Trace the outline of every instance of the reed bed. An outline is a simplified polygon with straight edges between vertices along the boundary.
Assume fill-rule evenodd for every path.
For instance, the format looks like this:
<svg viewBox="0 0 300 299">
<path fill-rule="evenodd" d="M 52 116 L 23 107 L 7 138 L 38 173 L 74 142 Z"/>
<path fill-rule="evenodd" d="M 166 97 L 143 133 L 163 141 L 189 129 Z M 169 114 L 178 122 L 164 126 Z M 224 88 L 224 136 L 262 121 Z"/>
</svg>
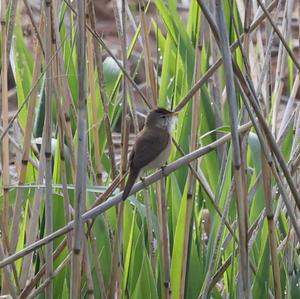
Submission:
<svg viewBox="0 0 300 299">
<path fill-rule="evenodd" d="M 13 0 L 1 4 L 1 112 L 0 277 L 0 294 L 14 298 L 248 298 L 300 298 L 299 245 L 300 237 L 299 219 L 300 110 L 299 72 L 300 4 L 296 1 L 238 1 L 170 1 L 111 1 L 119 47 L 113 48 L 97 26 L 97 12 L 92 1 L 42 1 L 38 16 L 34 15 L 28 2 Z M 122 203 L 121 196 L 127 172 L 128 155 L 143 121 L 142 115 L 158 105 L 179 112 L 173 139 L 173 146 L 168 165 L 151 173 L 141 182 L 137 181 L 127 200 Z M 28 46 L 22 21 L 22 8 L 29 17 L 33 38 Z M 10 111 L 10 71 L 16 91 L 16 110 Z"/>
</svg>

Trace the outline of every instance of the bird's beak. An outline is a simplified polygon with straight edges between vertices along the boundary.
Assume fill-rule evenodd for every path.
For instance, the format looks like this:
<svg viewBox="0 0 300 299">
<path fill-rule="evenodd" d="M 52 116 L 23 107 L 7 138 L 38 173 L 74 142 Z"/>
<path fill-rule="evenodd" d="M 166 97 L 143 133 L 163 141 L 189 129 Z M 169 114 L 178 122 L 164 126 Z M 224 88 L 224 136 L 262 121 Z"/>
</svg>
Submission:
<svg viewBox="0 0 300 299">
<path fill-rule="evenodd" d="M 171 116 L 177 116 L 179 112 L 180 111 L 173 111 L 175 112 L 171 112 L 170 115 Z"/>
</svg>

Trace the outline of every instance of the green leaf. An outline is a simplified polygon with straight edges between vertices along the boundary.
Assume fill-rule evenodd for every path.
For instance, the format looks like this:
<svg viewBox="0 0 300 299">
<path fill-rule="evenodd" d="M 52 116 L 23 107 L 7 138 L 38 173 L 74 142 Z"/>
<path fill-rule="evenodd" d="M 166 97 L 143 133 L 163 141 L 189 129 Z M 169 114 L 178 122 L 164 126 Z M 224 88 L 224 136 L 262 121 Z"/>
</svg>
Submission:
<svg viewBox="0 0 300 299">
<path fill-rule="evenodd" d="M 137 282 L 136 287 L 133 292 L 130 298 L 134 299 L 145 298 L 154 299 L 159 298 L 157 293 L 155 281 L 152 273 L 151 268 L 150 262 L 148 256 L 144 253 L 143 256 L 140 273 Z"/>
<path fill-rule="evenodd" d="M 174 299 L 180 298 L 180 285 L 183 263 L 184 244 L 185 232 L 186 215 L 187 209 L 187 201 L 186 197 L 187 191 L 187 187 L 183 194 L 183 198 L 184 198 L 181 202 L 174 238 L 171 265 L 171 286 Z"/>
<path fill-rule="evenodd" d="M 260 253 L 258 265 L 256 274 L 254 278 L 253 287 L 253 298 L 267 298 L 268 296 L 269 281 L 270 263 L 270 258 L 269 245 L 267 241 L 267 238 L 265 238 L 261 250 L 260 248 Z M 267 224 L 265 220 L 264 227 L 265 225 L 265 229 Z"/>
</svg>

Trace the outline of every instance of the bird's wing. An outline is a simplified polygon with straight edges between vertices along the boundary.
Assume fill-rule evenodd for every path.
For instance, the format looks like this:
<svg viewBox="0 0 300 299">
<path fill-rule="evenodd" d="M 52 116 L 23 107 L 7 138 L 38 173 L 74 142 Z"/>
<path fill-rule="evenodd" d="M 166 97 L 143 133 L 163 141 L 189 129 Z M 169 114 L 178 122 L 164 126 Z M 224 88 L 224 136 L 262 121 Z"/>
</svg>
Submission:
<svg viewBox="0 0 300 299">
<path fill-rule="evenodd" d="M 157 157 L 167 146 L 170 140 L 170 135 L 166 130 L 160 129 L 153 129 L 147 128 L 147 130 L 142 130 L 138 135 L 134 146 L 132 151 L 130 155 L 129 162 L 130 167 L 135 167 L 133 168 L 141 169 L 144 167 Z M 155 136 L 155 139 L 152 137 Z M 159 132 L 156 130 L 160 130 Z"/>
</svg>

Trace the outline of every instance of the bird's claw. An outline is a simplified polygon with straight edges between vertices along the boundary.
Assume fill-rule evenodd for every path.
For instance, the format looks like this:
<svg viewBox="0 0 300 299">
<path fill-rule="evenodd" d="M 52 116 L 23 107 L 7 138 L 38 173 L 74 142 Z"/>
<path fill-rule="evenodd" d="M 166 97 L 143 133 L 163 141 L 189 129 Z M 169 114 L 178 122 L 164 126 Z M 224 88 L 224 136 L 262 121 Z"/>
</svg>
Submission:
<svg viewBox="0 0 300 299">
<path fill-rule="evenodd" d="M 147 186 L 145 181 L 145 177 L 140 177 L 140 179 L 145 189 L 146 188 L 149 186 Z"/>
<path fill-rule="evenodd" d="M 167 162 L 165 165 L 161 166 L 162 175 L 165 176 L 166 176 L 165 171 L 165 169 L 167 165 Z"/>
</svg>

